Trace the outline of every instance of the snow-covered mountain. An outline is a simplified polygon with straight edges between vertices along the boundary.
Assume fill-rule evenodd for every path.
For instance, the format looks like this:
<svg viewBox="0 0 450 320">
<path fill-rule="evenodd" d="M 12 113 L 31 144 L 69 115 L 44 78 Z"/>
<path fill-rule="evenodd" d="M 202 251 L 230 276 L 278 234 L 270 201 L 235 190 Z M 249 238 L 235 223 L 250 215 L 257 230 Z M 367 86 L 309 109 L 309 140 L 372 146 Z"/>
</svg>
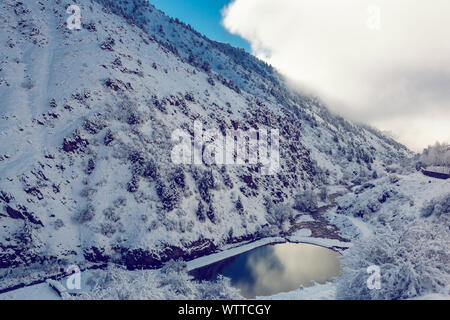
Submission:
<svg viewBox="0 0 450 320">
<path fill-rule="evenodd" d="M 352 123 L 330 113 L 320 100 L 293 92 L 272 67 L 241 50 L 208 39 L 178 20 L 173 20 L 144 0 L 21 0 L 2 0 L 0 9 L 0 186 L 0 289 L 63 272 L 67 266 L 74 264 L 87 268 L 113 262 L 132 269 L 157 267 L 169 259 L 182 257 L 188 259 L 208 253 L 228 243 L 270 236 L 287 235 L 293 228 L 291 206 L 297 193 L 328 186 L 363 184 L 369 180 L 384 175 L 411 155 L 405 147 L 371 128 Z M 279 129 L 280 168 L 274 175 L 263 175 L 259 164 L 234 165 L 175 164 L 170 156 L 176 142 L 170 138 L 176 130 L 194 131 L 194 121 L 200 121 L 205 129 L 217 129 L 224 134 L 228 130 Z M 345 240 L 338 229 L 320 222 L 309 222 L 310 230 L 322 236 Z M 67 27 L 67 9 L 72 3 L 80 7 L 82 28 L 71 30 Z"/>
</svg>

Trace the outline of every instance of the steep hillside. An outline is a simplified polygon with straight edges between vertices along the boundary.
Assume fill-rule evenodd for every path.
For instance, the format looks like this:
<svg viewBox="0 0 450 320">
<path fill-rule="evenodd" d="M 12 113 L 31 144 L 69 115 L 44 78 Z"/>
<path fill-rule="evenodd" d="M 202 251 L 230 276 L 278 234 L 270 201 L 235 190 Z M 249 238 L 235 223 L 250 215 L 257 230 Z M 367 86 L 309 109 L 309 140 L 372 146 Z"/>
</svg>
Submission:
<svg viewBox="0 0 450 320">
<path fill-rule="evenodd" d="M 331 114 L 317 99 L 300 95 L 289 90 L 274 69 L 243 51 L 210 40 L 178 21 L 171 19 L 144 1 L 115 1 L 5 0 L 0 3 L 0 116 L 0 278 L 0 289 L 48 275 L 60 273 L 69 265 L 76 264 L 83 268 L 114 262 L 131 268 L 156 267 L 171 258 L 183 257 L 187 259 L 207 253 L 230 242 L 285 234 L 297 213 L 290 208 L 295 194 L 327 186 L 359 184 L 390 171 L 390 166 L 404 160 L 410 155 L 407 149 L 373 129 L 363 127 Z M 269 175 L 261 164 L 248 163 L 229 165 L 175 164 L 171 154 L 178 142 L 171 136 L 180 129 L 193 136 L 195 120 L 206 129 L 215 129 L 225 136 L 229 130 L 279 130 L 279 167 Z M 66 25 L 67 7 L 74 3 L 81 8 L 82 30 L 69 30 Z M 270 134 L 271 146 L 276 142 L 276 134 Z M 341 237 L 335 229 L 329 237 Z M 211 135 L 209 143 L 218 139 Z"/>
</svg>

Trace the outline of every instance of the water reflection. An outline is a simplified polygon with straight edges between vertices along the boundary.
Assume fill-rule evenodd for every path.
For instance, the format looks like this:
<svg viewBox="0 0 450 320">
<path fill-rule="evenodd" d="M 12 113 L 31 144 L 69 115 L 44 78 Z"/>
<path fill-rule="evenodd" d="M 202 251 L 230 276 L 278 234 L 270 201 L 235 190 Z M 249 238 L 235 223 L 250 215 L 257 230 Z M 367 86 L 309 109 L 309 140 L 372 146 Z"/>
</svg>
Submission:
<svg viewBox="0 0 450 320">
<path fill-rule="evenodd" d="M 191 271 L 192 276 L 200 280 L 214 280 L 219 274 L 230 278 L 233 285 L 241 290 L 241 294 L 248 299 L 257 296 L 273 295 L 277 293 L 291 291 L 297 289 L 302 285 L 306 287 L 311 285 L 312 280 L 322 284 L 340 273 L 339 253 L 333 251 L 326 248 L 308 244 L 301 244 L 286 243 L 264 246 L 228 259 Z"/>
</svg>

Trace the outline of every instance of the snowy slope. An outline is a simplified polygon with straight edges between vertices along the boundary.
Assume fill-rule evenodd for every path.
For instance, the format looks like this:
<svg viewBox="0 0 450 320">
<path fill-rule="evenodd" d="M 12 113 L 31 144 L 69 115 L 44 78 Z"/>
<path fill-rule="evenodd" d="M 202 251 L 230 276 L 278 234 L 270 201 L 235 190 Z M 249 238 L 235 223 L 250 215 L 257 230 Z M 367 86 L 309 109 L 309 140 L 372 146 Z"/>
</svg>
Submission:
<svg viewBox="0 0 450 320">
<path fill-rule="evenodd" d="M 0 289 L 45 276 L 60 274 L 68 265 L 76 264 L 83 268 L 113 262 L 133 268 L 157 267 L 172 257 L 190 259 L 203 255 L 232 242 L 280 235 L 283 231 L 271 223 L 269 206 L 281 203 L 291 204 L 296 193 L 326 185 L 350 185 L 362 183 L 391 170 L 388 166 L 406 160 L 411 155 L 407 149 L 373 129 L 354 124 L 332 114 L 316 99 L 290 91 L 274 69 L 243 51 L 209 40 L 182 23 L 169 18 L 144 1 L 75 1 L 81 9 L 83 29 L 70 31 L 65 24 L 68 15 L 65 10 L 73 1 L 58 0 L 22 1 L 3 0 L 0 4 L 0 97 L 0 275 L 6 275 L 0 283 Z M 171 160 L 173 130 L 182 129 L 192 132 L 194 120 L 201 120 L 205 127 L 219 130 L 261 128 L 280 130 L 280 170 L 273 176 L 262 175 L 257 165 L 235 166 L 175 165 Z"/>
</svg>

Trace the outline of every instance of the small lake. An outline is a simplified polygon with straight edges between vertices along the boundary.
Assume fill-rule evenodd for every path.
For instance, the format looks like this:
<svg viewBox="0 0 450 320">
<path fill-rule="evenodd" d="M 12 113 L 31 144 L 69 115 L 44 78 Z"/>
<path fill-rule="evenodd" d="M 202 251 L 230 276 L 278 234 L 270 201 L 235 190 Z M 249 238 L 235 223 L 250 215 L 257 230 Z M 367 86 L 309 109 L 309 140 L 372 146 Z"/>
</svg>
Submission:
<svg viewBox="0 0 450 320">
<path fill-rule="evenodd" d="M 312 285 L 312 281 L 319 283 L 324 283 L 340 273 L 339 253 L 323 247 L 309 244 L 284 243 L 282 244 L 266 245 L 224 260 L 193 270 L 189 273 L 197 280 L 215 280 L 219 274 L 229 278 L 233 286 L 240 289 L 243 296 L 250 299 L 259 296 L 267 296 L 298 289 L 301 286 L 307 287 Z"/>
</svg>

